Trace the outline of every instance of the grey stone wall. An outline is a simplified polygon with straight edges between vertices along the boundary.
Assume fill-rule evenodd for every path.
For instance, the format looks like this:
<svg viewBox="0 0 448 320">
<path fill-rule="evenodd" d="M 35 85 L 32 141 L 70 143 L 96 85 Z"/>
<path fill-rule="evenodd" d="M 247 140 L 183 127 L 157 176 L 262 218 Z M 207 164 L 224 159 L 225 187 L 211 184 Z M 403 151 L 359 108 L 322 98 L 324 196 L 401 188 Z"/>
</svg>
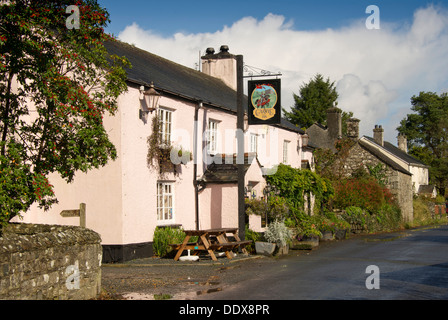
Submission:
<svg viewBox="0 0 448 320">
<path fill-rule="evenodd" d="M 99 235 L 93 231 L 86 228 L 71 226 L 39 225 L 18 223 L 9 225 L 3 229 L 0 238 L 0 300 L 40 300 L 57 299 L 64 300 L 71 299 L 75 300 L 92 299 L 99 295 L 101 288 L 101 266 L 102 254 L 101 239 Z"/>
<path fill-rule="evenodd" d="M 412 180 L 411 176 L 405 174 L 398 171 L 398 191 L 397 198 L 398 204 L 401 209 L 403 219 L 407 222 L 412 222 L 414 217 L 413 210 L 413 187 Z"/>
<path fill-rule="evenodd" d="M 399 206 L 402 212 L 403 219 L 407 222 L 411 222 L 413 219 L 413 192 L 412 177 L 396 170 L 384 163 L 379 159 L 356 143 L 350 150 L 348 157 L 342 162 L 338 162 L 335 167 L 343 171 L 343 176 L 349 176 L 361 167 L 367 170 L 367 166 L 375 166 L 380 163 L 384 165 L 386 170 L 385 173 L 387 180 L 387 186 L 396 199 Z"/>
</svg>

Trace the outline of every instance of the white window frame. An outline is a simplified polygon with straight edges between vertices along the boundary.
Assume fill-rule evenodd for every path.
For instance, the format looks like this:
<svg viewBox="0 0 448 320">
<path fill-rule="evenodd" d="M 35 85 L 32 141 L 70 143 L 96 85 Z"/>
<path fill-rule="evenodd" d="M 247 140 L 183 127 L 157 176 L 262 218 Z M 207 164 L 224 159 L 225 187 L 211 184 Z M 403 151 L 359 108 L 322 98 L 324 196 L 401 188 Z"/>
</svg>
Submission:
<svg viewBox="0 0 448 320">
<path fill-rule="evenodd" d="M 281 163 L 285 164 L 289 164 L 288 157 L 289 159 L 289 150 L 290 141 L 286 140 L 284 140 L 283 143 L 283 162 Z"/>
<path fill-rule="evenodd" d="M 214 155 L 217 154 L 218 150 L 218 131 L 219 121 L 213 119 L 209 119 L 208 122 L 207 146 L 207 150 L 210 155 Z"/>
<path fill-rule="evenodd" d="M 171 143 L 172 135 L 173 115 L 173 111 L 167 109 L 161 108 L 158 109 L 159 125 L 159 140 L 162 145 L 170 145 Z"/>
<path fill-rule="evenodd" d="M 174 182 L 158 181 L 157 184 L 157 203 L 156 201 L 157 209 L 157 221 L 159 225 L 169 224 L 174 223 L 175 219 L 174 192 Z"/>
<path fill-rule="evenodd" d="M 254 153 L 258 153 L 258 134 L 252 133 L 250 135 L 250 145 L 249 152 Z"/>
</svg>

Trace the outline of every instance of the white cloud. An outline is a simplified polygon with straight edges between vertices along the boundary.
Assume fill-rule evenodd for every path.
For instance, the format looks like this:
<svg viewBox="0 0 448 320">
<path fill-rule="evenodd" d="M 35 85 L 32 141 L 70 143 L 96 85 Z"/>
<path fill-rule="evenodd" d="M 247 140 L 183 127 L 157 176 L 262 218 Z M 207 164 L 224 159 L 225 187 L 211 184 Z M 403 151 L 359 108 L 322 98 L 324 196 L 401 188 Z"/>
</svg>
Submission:
<svg viewBox="0 0 448 320">
<path fill-rule="evenodd" d="M 163 37 L 150 30 L 144 30 L 134 23 L 123 30 L 118 37 L 122 40 L 189 67 L 194 68 L 199 59 L 198 54 L 200 50 L 203 54 L 207 47 L 214 47 L 217 51 L 222 44 L 229 45 L 231 53 L 244 55 L 245 64 L 275 72 L 282 72 L 282 105 L 287 109 L 293 105 L 292 93 L 298 93 L 299 87 L 310 80 L 315 74 L 320 73 L 336 83 L 339 94 L 339 107 L 345 110 L 354 112 L 354 116 L 361 120 L 361 134 L 371 135 L 373 124 L 383 124 L 387 140 L 395 142 L 396 128 L 400 119 L 391 115 L 410 113 L 409 98 L 421 91 L 442 91 L 448 88 L 448 16 L 446 10 L 432 6 L 416 10 L 411 26 L 399 26 L 381 21 L 381 30 L 368 30 L 365 26 L 365 20 L 359 20 L 343 28 L 317 31 L 307 31 L 295 30 L 292 22 L 279 15 L 269 14 L 262 20 L 246 17 L 216 32 L 191 34 L 177 33 L 170 37 Z M 402 112 L 407 108 L 409 112 Z"/>
<path fill-rule="evenodd" d="M 397 93 L 386 88 L 382 81 L 375 81 L 371 80 L 365 85 L 358 76 L 351 74 L 346 74 L 337 84 L 336 88 L 339 93 L 339 97 L 338 102 L 344 110 L 353 112 L 355 117 L 362 119 L 360 126 L 360 132 L 370 136 L 375 123 L 377 124 L 376 120 L 388 117 L 388 113 L 390 112 L 390 105 L 397 97 Z M 396 128 L 386 128 L 390 131 Z"/>
</svg>

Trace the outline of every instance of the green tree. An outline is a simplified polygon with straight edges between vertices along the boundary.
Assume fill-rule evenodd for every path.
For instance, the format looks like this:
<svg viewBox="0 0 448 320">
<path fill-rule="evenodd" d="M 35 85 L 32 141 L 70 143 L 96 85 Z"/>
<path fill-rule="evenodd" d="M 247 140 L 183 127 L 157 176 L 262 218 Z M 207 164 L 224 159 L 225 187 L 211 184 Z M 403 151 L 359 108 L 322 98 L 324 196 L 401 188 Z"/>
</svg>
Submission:
<svg viewBox="0 0 448 320">
<path fill-rule="evenodd" d="M 325 81 L 321 74 L 318 74 L 308 82 L 300 87 L 299 91 L 299 95 L 294 94 L 295 105 L 293 107 L 290 112 L 283 110 L 285 117 L 292 123 L 299 127 L 306 129 L 316 122 L 323 125 L 326 125 L 327 115 L 326 111 L 337 103 L 338 94 L 333 81 L 332 83 L 328 77 Z M 353 113 L 347 113 L 343 111 L 342 114 L 343 133 L 346 133 L 346 128 L 345 123 L 347 119 L 353 116 Z"/>
<path fill-rule="evenodd" d="M 433 92 L 420 92 L 420 95 L 411 97 L 411 109 L 414 113 L 408 114 L 406 118 L 401 121 L 397 130 L 401 133 L 407 136 L 408 147 L 409 153 L 430 166 L 430 183 L 435 184 L 441 194 L 445 195 L 445 191 L 448 181 L 448 95 L 445 93 L 439 95 Z"/>
<path fill-rule="evenodd" d="M 57 201 L 47 176 L 55 171 L 68 182 L 72 181 L 77 170 L 84 172 L 105 165 L 109 159 L 116 159 L 116 151 L 103 126 L 103 115 L 113 115 L 117 107 L 117 97 L 127 89 L 124 67 L 129 65 L 125 58 L 109 55 L 103 45 L 104 41 L 113 41 L 112 37 L 104 33 L 104 27 L 110 22 L 108 12 L 94 0 L 73 1 L 69 0 L 12 0 L 0 6 L 0 227 L 12 218 L 24 212 L 35 202 L 45 209 Z M 79 12 L 79 25 L 66 23 L 75 11 Z M 69 6 L 75 10 L 65 13 Z"/>
</svg>

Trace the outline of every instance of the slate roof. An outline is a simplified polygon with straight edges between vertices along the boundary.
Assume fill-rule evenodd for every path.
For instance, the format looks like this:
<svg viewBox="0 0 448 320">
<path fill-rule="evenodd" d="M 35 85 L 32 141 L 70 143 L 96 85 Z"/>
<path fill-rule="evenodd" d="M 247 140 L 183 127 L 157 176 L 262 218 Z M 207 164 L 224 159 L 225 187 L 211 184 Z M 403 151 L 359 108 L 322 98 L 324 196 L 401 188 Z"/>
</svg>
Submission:
<svg viewBox="0 0 448 320">
<path fill-rule="evenodd" d="M 434 192 L 435 188 L 435 186 L 433 185 L 420 185 L 419 188 L 418 193 L 425 194 L 432 194 Z"/>
<path fill-rule="evenodd" d="M 405 169 L 386 155 L 377 149 L 377 148 L 373 147 L 369 144 L 362 140 L 358 140 L 359 145 L 366 150 L 391 167 L 395 170 L 396 170 L 408 175 L 412 175 L 409 171 Z"/>
<path fill-rule="evenodd" d="M 387 150 L 389 152 L 398 157 L 404 161 L 412 165 L 419 166 L 427 167 L 427 165 L 397 147 L 390 143 L 386 141 L 384 141 L 384 143 L 383 148 Z M 373 143 L 377 143 L 375 141 L 372 137 L 363 136 L 367 139 Z"/>
<path fill-rule="evenodd" d="M 117 40 L 105 42 L 105 46 L 109 53 L 120 56 L 124 56 L 130 61 L 132 68 L 126 69 L 128 81 L 140 85 L 149 85 L 152 81 L 156 90 L 182 97 L 194 101 L 201 101 L 206 105 L 219 108 L 225 111 L 236 113 L 237 111 L 236 101 L 237 101 L 236 91 L 229 87 L 221 80 L 198 71 L 184 66 L 141 49 L 126 43 Z M 282 119 L 281 124 L 276 126 L 293 131 L 303 134 L 305 132 L 285 119 Z M 244 96 L 243 105 L 247 112 L 247 96 Z"/>
</svg>

